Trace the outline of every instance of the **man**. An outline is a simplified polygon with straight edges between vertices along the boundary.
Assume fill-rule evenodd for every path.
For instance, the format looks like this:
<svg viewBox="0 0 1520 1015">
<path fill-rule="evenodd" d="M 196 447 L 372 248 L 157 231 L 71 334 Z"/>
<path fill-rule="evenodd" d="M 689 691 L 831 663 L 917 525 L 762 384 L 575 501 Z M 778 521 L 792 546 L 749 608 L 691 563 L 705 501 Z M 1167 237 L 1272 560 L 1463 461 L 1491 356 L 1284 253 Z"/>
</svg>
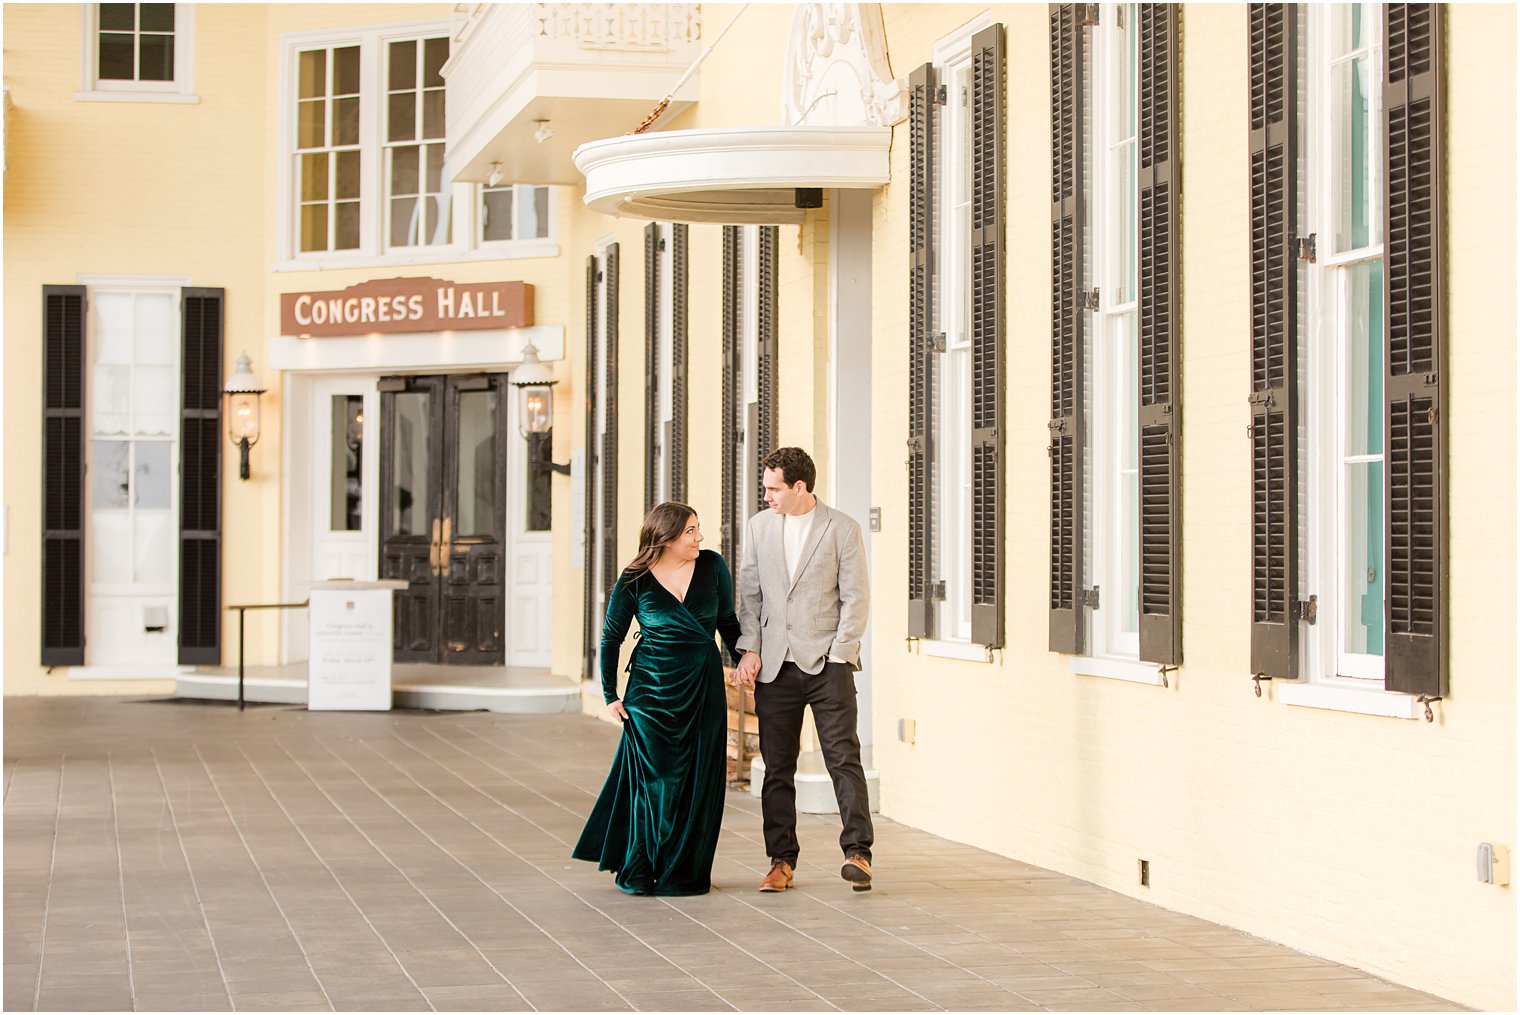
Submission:
<svg viewBox="0 0 1520 1015">
<path fill-rule="evenodd" d="M 861 641 L 867 621 L 869 591 L 864 543 L 856 521 L 822 504 L 812 492 L 817 472 L 811 458 L 797 447 L 775 449 L 763 462 L 763 487 L 770 510 L 752 516 L 746 526 L 739 578 L 740 649 L 745 653 L 735 672 L 736 683 L 754 686 L 763 762 L 762 809 L 765 842 L 772 866 L 758 888 L 763 892 L 782 892 L 792 884 L 799 848 L 796 832 L 795 780 L 804 710 L 811 705 L 821 747 L 842 817 L 843 876 L 857 892 L 871 889 L 871 848 L 874 836 L 858 737 L 854 672 L 860 668 Z"/>
</svg>

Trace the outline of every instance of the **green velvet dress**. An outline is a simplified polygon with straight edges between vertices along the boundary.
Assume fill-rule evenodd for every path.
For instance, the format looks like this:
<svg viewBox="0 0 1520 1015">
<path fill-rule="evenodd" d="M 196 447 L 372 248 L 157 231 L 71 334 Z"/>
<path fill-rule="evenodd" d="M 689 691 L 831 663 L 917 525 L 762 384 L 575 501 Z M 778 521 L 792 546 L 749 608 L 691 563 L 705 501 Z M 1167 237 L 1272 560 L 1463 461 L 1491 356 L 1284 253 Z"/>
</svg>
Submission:
<svg viewBox="0 0 1520 1015">
<path fill-rule="evenodd" d="M 714 635 L 717 631 L 736 661 L 740 628 L 734 612 L 732 575 L 718 552 L 700 551 L 683 605 L 648 571 L 631 580 L 620 576 L 609 599 L 601 644 L 603 690 L 608 703 L 617 699 L 616 670 L 620 647 L 634 618 L 641 631 L 628 666 L 629 678 L 621 701 L 629 716 L 608 777 L 571 856 L 615 872 L 617 887 L 631 894 L 688 895 L 707 893 L 720 828 L 725 796 L 726 701 L 721 657 Z"/>
</svg>

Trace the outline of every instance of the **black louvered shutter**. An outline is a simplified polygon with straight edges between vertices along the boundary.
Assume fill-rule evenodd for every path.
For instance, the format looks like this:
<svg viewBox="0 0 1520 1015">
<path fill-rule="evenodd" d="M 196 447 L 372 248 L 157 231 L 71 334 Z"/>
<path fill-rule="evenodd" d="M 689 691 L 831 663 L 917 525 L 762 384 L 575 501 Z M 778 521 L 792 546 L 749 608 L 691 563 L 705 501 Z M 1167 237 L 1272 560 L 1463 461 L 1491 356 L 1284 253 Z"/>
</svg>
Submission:
<svg viewBox="0 0 1520 1015">
<path fill-rule="evenodd" d="M 1447 575 L 1445 453 L 1447 413 L 1443 398 L 1444 344 L 1444 169 L 1440 144 L 1444 125 L 1442 66 L 1443 36 L 1440 4 L 1398 4 L 1385 7 L 1386 70 L 1384 83 L 1387 234 L 1385 304 L 1386 350 L 1386 494 L 1388 509 L 1384 572 L 1387 576 L 1385 687 L 1391 691 L 1443 696 L 1448 682 L 1443 640 Z"/>
<path fill-rule="evenodd" d="M 776 447 L 778 407 L 778 261 L 779 229 L 775 226 L 760 226 L 758 230 L 757 269 L 757 388 L 758 406 L 755 429 L 756 462 L 761 464 Z M 745 516 L 766 508 L 762 470 L 757 470 L 758 474 L 750 480 L 755 483 L 755 499 Z"/>
<path fill-rule="evenodd" d="M 41 663 L 46 666 L 84 665 L 84 417 L 86 288 L 81 286 L 43 286 L 43 476 Z"/>
<path fill-rule="evenodd" d="M 619 244 L 608 245 L 604 255 L 605 317 L 605 390 L 604 395 L 606 422 L 602 451 L 602 528 L 603 550 L 602 588 L 610 592 L 620 571 L 617 554 L 618 420 L 619 281 L 620 258 Z"/>
<path fill-rule="evenodd" d="M 1252 605 L 1251 672 L 1282 678 L 1296 678 L 1298 631 L 1296 608 L 1298 563 L 1297 528 L 1297 271 L 1294 252 L 1297 198 L 1297 16 L 1286 4 L 1252 4 L 1249 8 L 1250 93 L 1251 336 Z"/>
<path fill-rule="evenodd" d="M 181 490 L 178 660 L 180 665 L 220 665 L 221 595 L 220 570 L 222 371 L 225 318 L 225 290 L 217 288 L 186 288 L 182 290 L 182 400 L 180 482 Z"/>
<path fill-rule="evenodd" d="M 645 289 L 645 391 L 646 397 L 644 443 L 644 497 L 646 514 L 659 500 L 659 469 L 660 415 L 659 378 L 660 326 L 660 243 L 658 222 L 649 222 L 644 229 Z"/>
<path fill-rule="evenodd" d="M 1178 218 L 1180 203 L 1180 159 L 1178 155 L 1178 72 L 1179 6 L 1144 2 L 1139 5 L 1139 98 L 1138 159 L 1139 219 L 1138 337 L 1139 515 L 1139 655 L 1142 660 L 1174 665 L 1181 662 L 1181 447 L 1179 363 L 1180 359 L 1180 252 Z"/>
<path fill-rule="evenodd" d="M 931 436 L 933 375 L 937 341 L 935 310 L 936 262 L 935 215 L 939 102 L 936 69 L 929 63 L 910 73 L 909 86 L 910 191 L 909 242 L 910 274 L 908 448 L 908 637 L 925 638 L 932 637 L 933 594 L 932 551 L 932 447 Z"/>
<path fill-rule="evenodd" d="M 602 618 L 595 615 L 596 594 L 595 581 L 596 485 L 595 478 L 599 460 L 596 444 L 596 410 L 598 399 L 597 371 L 598 355 L 596 338 L 597 328 L 597 258 L 593 255 L 586 258 L 586 371 L 585 398 L 586 422 L 583 472 L 584 518 L 583 627 L 583 679 L 589 680 L 597 678 L 595 663 Z"/>
<path fill-rule="evenodd" d="M 722 554 L 736 575 L 738 560 L 736 554 L 742 527 L 742 520 L 739 514 L 740 466 L 742 459 L 742 438 L 738 421 L 740 393 L 739 383 L 740 303 L 739 283 L 740 273 L 740 226 L 723 226 L 722 231 L 722 301 L 721 334 L 722 362 L 721 477 L 721 538 Z"/>
<path fill-rule="evenodd" d="M 1005 47 L 1003 26 L 997 23 L 979 32 L 972 40 L 972 77 L 970 101 L 972 188 L 970 250 L 971 278 L 972 433 L 971 640 L 993 648 L 1004 645 L 1003 590 L 1005 511 L 1003 486 L 1005 434 L 1004 409 L 1004 307 L 1003 292 L 1005 219 Z"/>
<path fill-rule="evenodd" d="M 672 225 L 671 292 L 672 326 L 672 416 L 666 436 L 669 496 L 671 500 L 684 503 L 687 495 L 688 371 L 689 298 L 688 227 L 684 222 Z"/>
<path fill-rule="evenodd" d="M 1085 217 L 1084 131 L 1085 41 L 1082 3 L 1053 6 L 1050 15 L 1052 158 L 1052 308 L 1050 458 L 1050 530 L 1049 649 L 1065 653 L 1081 653 L 1084 642 L 1084 590 L 1083 543 L 1085 414 L 1084 355 L 1086 316 L 1083 228 Z"/>
</svg>

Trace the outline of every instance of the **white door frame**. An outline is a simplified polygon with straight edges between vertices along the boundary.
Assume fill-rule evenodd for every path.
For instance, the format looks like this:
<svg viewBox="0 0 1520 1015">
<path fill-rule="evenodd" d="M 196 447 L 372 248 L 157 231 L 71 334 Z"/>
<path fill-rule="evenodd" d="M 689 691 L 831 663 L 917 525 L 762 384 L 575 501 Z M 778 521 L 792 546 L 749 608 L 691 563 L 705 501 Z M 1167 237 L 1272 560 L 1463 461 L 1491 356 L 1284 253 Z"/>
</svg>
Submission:
<svg viewBox="0 0 1520 1015">
<path fill-rule="evenodd" d="M 872 229 L 874 192 L 836 189 L 831 194 L 829 275 L 831 336 L 829 370 L 829 504 L 849 515 L 866 528 L 874 494 L 872 486 Z M 868 765 L 872 742 L 871 637 L 869 622 L 861 647 L 861 669 L 856 675 L 858 703 L 857 731 Z M 864 536 L 869 569 L 871 538 Z"/>
<path fill-rule="evenodd" d="M 285 376 L 284 458 L 282 472 L 284 533 L 282 597 L 284 602 L 302 602 L 308 597 L 312 581 L 330 577 L 346 577 L 373 581 L 378 573 L 379 465 L 379 413 L 378 374 L 326 374 L 291 372 Z M 332 444 L 331 397 L 342 394 L 360 394 L 364 399 L 362 470 L 364 495 L 361 509 L 362 527 L 358 534 L 327 537 L 351 543 L 362 556 L 349 574 L 315 574 L 318 542 L 328 530 L 330 514 L 330 457 Z M 286 664 L 307 659 L 307 615 L 303 610 L 286 610 L 283 614 L 280 660 Z"/>
</svg>

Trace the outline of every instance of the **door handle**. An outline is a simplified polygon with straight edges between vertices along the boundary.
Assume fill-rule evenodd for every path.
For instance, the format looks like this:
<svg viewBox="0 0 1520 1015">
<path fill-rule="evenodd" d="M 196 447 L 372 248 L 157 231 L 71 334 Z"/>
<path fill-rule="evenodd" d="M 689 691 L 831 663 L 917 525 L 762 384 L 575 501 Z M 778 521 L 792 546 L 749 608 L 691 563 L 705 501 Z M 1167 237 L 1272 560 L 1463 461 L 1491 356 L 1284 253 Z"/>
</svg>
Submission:
<svg viewBox="0 0 1520 1015">
<path fill-rule="evenodd" d="M 440 574 L 446 578 L 450 570 L 451 554 L 451 537 L 452 519 L 446 516 L 442 521 L 442 536 L 440 554 Z"/>
<path fill-rule="evenodd" d="M 437 518 L 433 520 L 429 553 L 430 570 L 436 574 L 439 568 L 440 550 L 440 522 Z"/>
</svg>

